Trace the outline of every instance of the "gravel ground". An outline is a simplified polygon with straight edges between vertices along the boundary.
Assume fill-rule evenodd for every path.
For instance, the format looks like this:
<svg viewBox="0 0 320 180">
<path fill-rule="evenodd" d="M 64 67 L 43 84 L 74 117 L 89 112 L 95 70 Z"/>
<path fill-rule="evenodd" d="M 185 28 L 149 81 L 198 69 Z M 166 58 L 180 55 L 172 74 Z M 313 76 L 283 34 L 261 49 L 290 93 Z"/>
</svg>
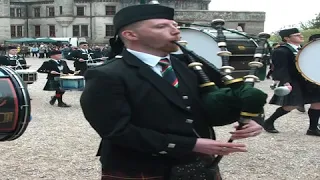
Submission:
<svg viewBox="0 0 320 180">
<path fill-rule="evenodd" d="M 28 87 L 32 98 L 32 114 L 33 118 L 26 132 L 17 140 L 10 142 L 0 142 L 0 180 L 36 180 L 40 179 L 53 180 L 97 180 L 100 176 L 100 166 L 98 158 L 95 156 L 100 140 L 98 136 L 89 125 L 84 118 L 80 107 L 79 100 L 81 93 L 74 91 L 65 93 L 64 100 L 73 106 L 70 108 L 60 108 L 49 105 L 48 101 L 53 92 L 42 91 L 45 81 L 45 74 L 38 74 L 38 81 Z M 223 177 L 226 180 L 315 180 L 320 180 L 320 157 L 319 138 L 305 135 L 308 125 L 308 115 L 297 111 L 293 111 L 276 122 L 276 127 L 282 132 L 278 135 L 263 133 L 257 137 L 239 141 L 248 145 L 249 152 L 231 155 L 223 158 L 220 164 Z M 233 130 L 232 125 L 216 128 L 216 132 L 219 140 L 226 141 L 230 136 L 228 132 Z M 31 69 L 37 69 L 44 59 L 27 58 L 28 63 L 32 65 Z M 269 88 L 270 81 L 266 80 L 256 85 L 272 96 L 272 92 Z M 265 111 L 267 118 L 276 108 L 276 106 L 266 105 Z M 71 68 L 73 68 L 72 62 L 68 62 Z"/>
</svg>

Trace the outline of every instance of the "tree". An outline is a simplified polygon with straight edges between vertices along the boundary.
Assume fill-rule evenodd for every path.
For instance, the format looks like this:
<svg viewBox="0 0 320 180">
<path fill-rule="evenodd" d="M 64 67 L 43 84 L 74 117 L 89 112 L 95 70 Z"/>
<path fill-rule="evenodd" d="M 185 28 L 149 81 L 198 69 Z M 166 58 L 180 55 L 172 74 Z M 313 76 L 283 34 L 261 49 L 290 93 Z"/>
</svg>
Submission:
<svg viewBox="0 0 320 180">
<path fill-rule="evenodd" d="M 305 30 L 310 29 L 319 29 L 320 27 L 320 12 L 318 15 L 317 13 L 315 18 L 311 20 L 306 22 L 307 23 L 302 23 L 301 21 L 300 26 L 300 27 Z"/>
</svg>

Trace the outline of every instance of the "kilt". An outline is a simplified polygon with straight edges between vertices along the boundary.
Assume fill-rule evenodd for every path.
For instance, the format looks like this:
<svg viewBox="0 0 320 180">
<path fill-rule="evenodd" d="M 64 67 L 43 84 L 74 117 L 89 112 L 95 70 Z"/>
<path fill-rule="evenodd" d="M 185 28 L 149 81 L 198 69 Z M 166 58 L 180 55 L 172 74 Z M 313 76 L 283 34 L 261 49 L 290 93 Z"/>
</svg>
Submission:
<svg viewBox="0 0 320 180">
<path fill-rule="evenodd" d="M 303 92 L 304 102 L 305 104 L 320 103 L 320 86 L 319 86 L 315 84 L 313 84 L 309 82 L 304 82 L 302 88 Z"/>
<path fill-rule="evenodd" d="M 43 89 L 43 90 L 48 91 L 53 91 L 60 90 L 60 84 L 59 80 L 54 80 L 48 79 Z"/>
<path fill-rule="evenodd" d="M 118 172 L 112 172 L 102 171 L 102 173 L 101 180 L 136 180 L 169 180 L 169 178 L 167 176 L 166 178 L 163 176 L 149 176 L 143 173 L 141 173 L 138 175 L 131 175 L 131 176 L 124 174 L 126 173 Z M 215 179 L 207 179 L 210 180 L 222 180 L 220 173 L 221 172 L 219 172 L 215 174 Z M 202 180 L 204 179 L 200 179 L 198 180 Z"/>
<path fill-rule="evenodd" d="M 305 104 L 303 96 L 303 90 L 299 81 L 294 81 L 290 83 L 292 87 L 292 91 L 288 95 L 284 96 L 280 96 L 274 95 L 273 96 L 269 102 L 269 104 L 272 104 L 282 106 L 302 106 Z M 280 81 L 279 86 L 283 86 L 285 82 L 281 82 Z"/>
<path fill-rule="evenodd" d="M 147 173 L 143 173 L 143 172 L 132 174 L 134 173 L 128 174 L 124 172 L 116 171 L 109 171 L 102 169 L 102 173 L 101 180 L 124 180 L 128 179 L 133 180 L 170 180 L 170 177 L 166 177 L 171 175 L 148 175 Z M 222 179 L 219 168 L 218 166 L 217 168 L 210 170 L 212 173 L 213 179 L 206 179 L 209 180 L 222 180 Z M 194 180 L 203 180 L 203 178 L 199 179 L 191 179 Z"/>
<path fill-rule="evenodd" d="M 110 171 L 102 170 L 102 175 L 101 180 L 127 180 L 125 179 L 132 180 L 165 180 L 164 176 L 151 176 L 147 174 L 142 173 L 138 173 L 135 175 L 131 174 L 129 175 L 123 172 Z"/>
</svg>

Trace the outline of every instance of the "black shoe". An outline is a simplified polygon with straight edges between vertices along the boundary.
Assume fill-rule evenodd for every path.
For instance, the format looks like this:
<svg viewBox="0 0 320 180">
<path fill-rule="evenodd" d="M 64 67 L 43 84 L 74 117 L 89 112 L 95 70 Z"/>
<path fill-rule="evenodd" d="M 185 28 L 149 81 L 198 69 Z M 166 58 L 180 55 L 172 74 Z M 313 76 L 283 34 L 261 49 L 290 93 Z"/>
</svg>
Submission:
<svg viewBox="0 0 320 180">
<path fill-rule="evenodd" d="M 70 107 L 72 106 L 67 104 L 63 102 L 61 103 L 60 104 L 59 102 L 58 107 Z"/>
<path fill-rule="evenodd" d="M 54 105 L 57 99 L 55 96 L 51 96 L 51 100 L 48 102 L 52 105 Z"/>
<path fill-rule="evenodd" d="M 303 113 L 306 112 L 305 107 L 303 106 L 297 108 L 298 111 Z"/>
<path fill-rule="evenodd" d="M 274 124 L 269 122 L 266 120 L 264 123 L 263 128 L 264 128 L 266 132 L 273 133 L 279 133 L 279 131 L 275 129 Z"/>
<path fill-rule="evenodd" d="M 320 136 L 320 130 L 316 129 L 317 130 L 311 130 L 309 128 L 306 134 L 306 135 L 315 136 Z"/>
</svg>

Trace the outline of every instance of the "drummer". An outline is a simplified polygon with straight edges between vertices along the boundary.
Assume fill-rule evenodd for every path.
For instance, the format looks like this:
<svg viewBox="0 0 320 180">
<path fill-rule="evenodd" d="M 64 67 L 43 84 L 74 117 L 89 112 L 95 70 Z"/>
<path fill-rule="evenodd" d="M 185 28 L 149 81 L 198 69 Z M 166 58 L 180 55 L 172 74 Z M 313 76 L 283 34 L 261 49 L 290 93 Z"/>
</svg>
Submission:
<svg viewBox="0 0 320 180">
<path fill-rule="evenodd" d="M 8 53 L 7 58 L 8 58 L 10 62 L 10 66 L 15 66 L 16 68 L 14 69 L 27 69 L 27 64 L 25 58 L 22 56 L 18 55 L 18 48 L 15 46 L 9 46 L 8 49 Z"/>
<path fill-rule="evenodd" d="M 64 74 L 71 74 L 75 72 L 71 70 L 70 70 L 66 62 L 67 61 L 61 60 L 62 56 L 61 51 L 54 50 L 50 52 L 49 51 L 50 60 L 44 62 L 42 65 L 38 70 L 39 73 L 47 73 L 47 81 L 43 90 L 48 91 L 55 91 L 55 96 L 52 96 L 50 101 L 48 102 L 52 105 L 56 104 L 55 103 L 57 99 L 58 102 L 58 107 L 71 107 L 71 106 L 63 102 L 62 97 L 65 92 L 64 90 L 60 88 L 59 77 Z"/>
<path fill-rule="evenodd" d="M 320 131 L 317 126 L 320 115 L 320 88 L 313 85 L 311 88 L 311 83 L 307 83 L 307 81 L 303 79 L 301 75 L 297 70 L 295 63 L 295 59 L 299 48 L 300 48 L 300 44 L 304 42 L 303 36 L 297 28 L 283 29 L 279 33 L 282 39 L 285 44 L 275 49 L 272 55 L 272 59 L 274 66 L 274 71 L 272 75 L 274 79 L 280 81 L 279 84 L 281 86 L 286 86 L 292 91 L 286 96 L 282 97 L 274 95 L 269 103 L 281 106 L 265 121 L 264 127 L 267 132 L 272 133 L 279 133 L 279 131 L 275 129 L 274 122 L 280 117 L 288 113 L 294 109 L 305 104 L 311 104 L 310 108 L 308 112 L 310 122 L 309 127 L 306 133 L 308 135 L 316 136 L 320 136 Z"/>
<path fill-rule="evenodd" d="M 79 47 L 78 49 L 71 52 L 70 56 L 73 61 L 74 59 L 74 66 L 76 71 L 80 71 L 79 75 L 84 75 L 84 74 L 88 67 L 87 66 L 87 60 L 91 58 L 94 59 L 99 58 L 97 57 L 96 57 L 91 49 L 89 49 L 89 44 L 86 42 L 81 42 L 79 43 Z"/>
</svg>

